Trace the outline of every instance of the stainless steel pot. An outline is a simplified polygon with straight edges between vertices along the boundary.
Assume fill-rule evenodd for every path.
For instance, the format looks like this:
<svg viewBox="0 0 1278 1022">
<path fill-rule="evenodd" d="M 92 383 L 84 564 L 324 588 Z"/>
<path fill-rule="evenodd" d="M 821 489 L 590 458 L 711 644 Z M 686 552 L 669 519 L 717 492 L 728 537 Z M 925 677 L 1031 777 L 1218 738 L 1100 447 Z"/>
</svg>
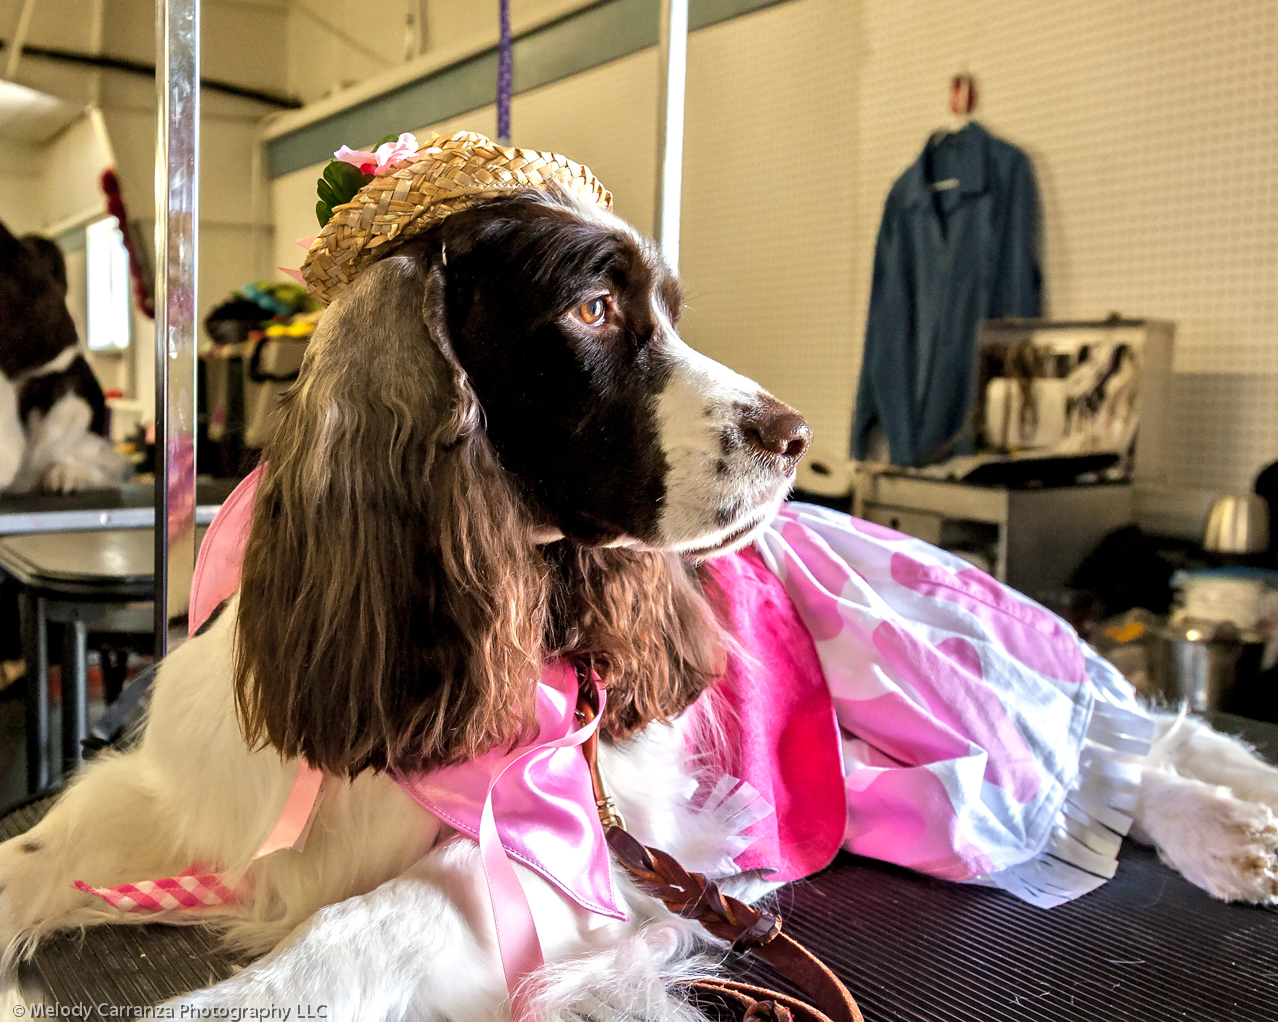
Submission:
<svg viewBox="0 0 1278 1022">
<path fill-rule="evenodd" d="M 1235 693 L 1240 688 L 1249 688 L 1259 673 L 1264 646 L 1259 636 L 1239 632 L 1231 626 L 1187 624 L 1155 632 L 1148 648 L 1149 675 L 1160 694 L 1172 705 L 1186 703 L 1192 712 L 1236 709 Z"/>
</svg>

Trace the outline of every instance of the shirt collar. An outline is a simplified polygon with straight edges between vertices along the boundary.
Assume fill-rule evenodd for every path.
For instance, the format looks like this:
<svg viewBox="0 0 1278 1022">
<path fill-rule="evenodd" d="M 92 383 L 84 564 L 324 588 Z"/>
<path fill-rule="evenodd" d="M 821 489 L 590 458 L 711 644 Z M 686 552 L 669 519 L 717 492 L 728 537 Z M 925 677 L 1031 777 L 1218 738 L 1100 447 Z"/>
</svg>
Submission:
<svg viewBox="0 0 1278 1022">
<path fill-rule="evenodd" d="M 960 194 L 980 194 L 986 191 L 990 135 L 981 125 L 973 120 L 947 143 L 957 145 L 959 189 Z M 906 172 L 904 176 L 906 206 L 913 206 L 922 202 L 933 194 L 933 182 L 927 175 L 928 152 L 935 143 L 930 138 L 924 150 Z"/>
</svg>

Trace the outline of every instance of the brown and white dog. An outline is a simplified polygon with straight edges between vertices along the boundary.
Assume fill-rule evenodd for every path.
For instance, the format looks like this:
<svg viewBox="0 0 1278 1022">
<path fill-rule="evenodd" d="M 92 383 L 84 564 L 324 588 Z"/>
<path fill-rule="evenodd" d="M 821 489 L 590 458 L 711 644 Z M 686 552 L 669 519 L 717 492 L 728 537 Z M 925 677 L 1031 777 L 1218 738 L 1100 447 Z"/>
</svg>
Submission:
<svg viewBox="0 0 1278 1022">
<path fill-rule="evenodd" d="M 39 490 L 62 493 L 118 485 L 126 473 L 126 464 L 107 441 L 107 410 L 104 395 L 88 363 L 78 348 L 76 329 L 66 305 L 67 281 L 65 262 L 56 243 L 35 235 L 17 239 L 0 223 L 0 492 L 25 493 Z"/>
<path fill-rule="evenodd" d="M 698 768 L 684 753 L 685 709 L 720 673 L 727 643 L 696 566 L 706 557 L 745 545 L 785 498 L 811 433 L 801 417 L 748 380 L 695 352 L 677 336 L 680 289 L 654 248 L 618 219 L 559 195 L 513 196 L 457 214 L 366 270 L 331 306 L 313 337 L 299 381 L 285 401 L 256 504 L 240 592 L 209 628 L 174 652 L 161 667 L 146 729 L 134 748 L 93 761 L 39 826 L 0 847 L 0 937 L 9 965 L 51 930 L 133 920 L 72 887 L 75 879 L 101 886 L 175 874 L 196 860 L 250 875 L 252 893 L 232 908 L 204 913 L 241 945 L 271 953 L 229 980 L 185 999 L 192 1010 L 323 1002 L 331 1019 L 487 1020 L 506 1016 L 507 999 L 478 848 L 423 810 L 387 775 L 461 761 L 517 739 L 532 724 L 531 685 L 546 657 L 563 656 L 599 671 L 609 689 L 602 760 L 632 833 L 696 868 L 715 863 L 726 827 L 689 803 Z M 1140 825 L 1194 881 L 1224 897 L 1275 900 L 1278 775 L 1230 740 L 1176 717 L 1164 719 L 1137 813 Z M 533 872 L 518 867 L 549 963 L 530 979 L 535 1016 L 549 1020 L 687 1019 L 692 1011 L 667 989 L 671 978 L 708 965 L 689 953 L 714 941 L 619 879 L 629 923 L 580 910 Z M 333 775 L 304 851 L 249 861 L 283 805 L 300 755 Z M 756 897 L 769 886 L 750 876 L 731 882 L 735 893 Z"/>
</svg>

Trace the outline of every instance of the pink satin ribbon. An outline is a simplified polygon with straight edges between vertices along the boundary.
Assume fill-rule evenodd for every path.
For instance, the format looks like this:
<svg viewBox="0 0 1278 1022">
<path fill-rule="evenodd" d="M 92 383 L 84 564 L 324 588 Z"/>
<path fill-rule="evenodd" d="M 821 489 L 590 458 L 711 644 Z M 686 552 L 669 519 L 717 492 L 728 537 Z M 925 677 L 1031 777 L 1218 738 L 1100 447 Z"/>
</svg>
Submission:
<svg viewBox="0 0 1278 1022">
<path fill-rule="evenodd" d="M 520 983 L 544 964 L 544 956 L 528 900 L 499 835 L 493 807 L 493 794 L 505 774 L 513 767 L 539 754 L 580 746 L 594 734 L 600 719 L 597 715 L 591 722 L 558 739 L 515 750 L 498 762 L 489 782 L 481 814 L 478 840 L 493 911 L 497 941 L 515 1022 L 533 1019 Z M 606 698 L 603 688 L 596 683 L 599 699 L 599 713 L 602 714 Z M 561 662 L 545 667 L 547 672 L 557 668 L 571 671 L 571 667 Z"/>
<path fill-rule="evenodd" d="M 533 1022 L 520 983 L 545 963 L 531 908 L 499 830 L 493 797 L 508 774 L 515 788 L 526 787 L 525 771 L 544 772 L 547 759 L 559 750 L 579 747 L 597 731 L 598 715 L 591 722 L 557 738 L 540 740 L 499 757 L 492 753 L 469 764 L 436 771 L 417 779 L 400 778 L 400 783 L 422 805 L 465 832 L 473 831 L 466 821 L 465 799 L 440 805 L 440 787 L 462 792 L 473 783 L 475 769 L 485 770 L 487 777 L 476 835 L 492 907 L 498 949 L 515 1022 Z M 297 774 L 281 816 L 254 859 L 283 848 L 301 848 L 310 825 L 325 776 L 299 760 Z M 574 718 L 577 684 L 574 668 L 562 660 L 546 663 L 539 687 L 539 721 L 542 735 L 556 731 Z M 602 906 L 589 899 L 587 907 L 619 916 L 612 891 Z M 600 716 L 606 703 L 606 691 L 596 682 Z M 533 858 L 527 864 L 549 878 L 544 864 Z M 602 830 L 595 815 L 592 820 L 595 838 L 602 842 Z M 526 859 L 517 843 L 513 853 Z M 580 762 L 581 773 L 587 777 L 584 759 Z M 543 771 L 537 771 L 534 761 L 541 761 Z M 578 892 L 573 900 L 587 900 Z M 553 789 L 542 777 L 541 786 Z"/>
<path fill-rule="evenodd" d="M 178 876 L 105 887 L 96 887 L 77 879 L 72 884 L 79 890 L 97 896 L 124 912 L 148 912 L 221 906 L 236 903 L 249 889 L 249 881 L 240 873 L 206 872 L 205 863 L 195 862 Z M 296 776 L 278 820 L 252 859 L 256 860 L 282 849 L 301 851 L 309 833 L 325 778 L 324 774 L 299 759 Z"/>
<path fill-rule="evenodd" d="M 279 850 L 287 848 L 300 851 L 308 834 L 324 779 L 324 774 L 299 759 L 296 777 L 279 818 L 262 845 L 251 859 L 256 860 Z"/>
</svg>

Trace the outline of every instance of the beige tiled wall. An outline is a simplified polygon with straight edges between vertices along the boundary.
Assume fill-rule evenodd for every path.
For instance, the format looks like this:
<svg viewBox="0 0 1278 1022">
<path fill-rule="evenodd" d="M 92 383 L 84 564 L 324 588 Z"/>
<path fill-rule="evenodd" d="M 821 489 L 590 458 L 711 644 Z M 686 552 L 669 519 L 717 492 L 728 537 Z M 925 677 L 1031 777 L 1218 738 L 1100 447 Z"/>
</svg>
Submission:
<svg viewBox="0 0 1278 1022">
<path fill-rule="evenodd" d="M 930 0 L 793 0 L 695 33 L 690 40 L 682 268 L 691 298 L 684 333 L 694 345 L 756 378 L 807 413 L 817 430 L 817 451 L 833 461 L 845 453 L 865 318 L 874 237 L 886 192 L 944 118 L 949 76 L 963 69 L 978 76 L 981 121 L 1031 154 L 1041 187 L 1048 312 L 1062 318 L 1100 318 L 1115 310 L 1178 322 L 1172 483 L 1196 494 L 1185 506 L 1199 507 L 1205 490 L 1245 487 L 1258 466 L 1278 456 L 1278 37 L 1278 5 L 1271 0 L 1151 0 L 1133 5 L 1100 0 L 934 2 Z M 557 149 L 591 165 L 616 194 L 619 210 L 645 229 L 651 224 L 656 56 L 650 51 L 516 98 L 512 117 L 516 143 Z M 275 181 L 277 254 L 298 265 L 291 238 L 312 233 L 315 167 Z M 448 126 L 493 130 L 492 107 L 449 121 Z"/>
<path fill-rule="evenodd" d="M 859 333 L 854 260 L 859 212 L 853 191 L 857 148 L 856 5 L 840 0 L 796 0 L 699 31 L 690 40 L 681 266 L 690 298 L 683 332 L 691 344 L 757 380 L 808 416 L 816 435 L 808 463 L 845 461 L 854 382 L 852 374 Z"/>
<path fill-rule="evenodd" d="M 855 70 L 860 80 L 860 143 L 858 148 L 855 319 L 863 322 L 876 215 L 887 189 L 939 122 L 950 74 L 965 68 L 979 77 L 982 122 L 1031 153 L 1042 193 L 1048 313 L 1059 318 L 1099 317 L 1113 310 L 1177 321 L 1173 482 L 1185 487 L 1216 489 L 1246 487 L 1258 466 L 1278 456 L 1278 104 L 1278 5 L 1269 0 L 1153 0 L 1131 5 L 1099 0 L 1023 3 L 986 0 L 952 6 L 912 0 L 876 0 L 865 5 Z"/>
<path fill-rule="evenodd" d="M 591 167 L 613 193 L 616 212 L 649 232 L 653 221 L 656 118 L 656 51 L 648 50 L 513 98 L 511 106 L 514 145 L 564 153 Z M 293 242 L 317 233 L 315 184 L 325 164 L 319 163 L 275 179 L 272 185 L 276 265 L 299 267 L 304 253 Z M 447 134 L 466 129 L 494 137 L 496 133 L 495 107 L 491 105 L 427 126 L 404 126 L 423 140 L 432 132 Z M 369 140 L 351 140 L 350 145 L 366 144 Z"/>
<path fill-rule="evenodd" d="M 400 0 L 394 4 L 364 5 L 347 0 L 255 0 L 261 4 L 279 9 L 287 15 L 287 53 L 283 66 L 289 91 L 309 103 L 351 84 L 361 82 L 422 53 L 444 51 L 486 41 L 498 30 L 499 4 L 494 0 Z M 512 0 L 510 7 L 512 31 L 517 36 L 530 27 L 588 5 L 591 0 Z"/>
</svg>

